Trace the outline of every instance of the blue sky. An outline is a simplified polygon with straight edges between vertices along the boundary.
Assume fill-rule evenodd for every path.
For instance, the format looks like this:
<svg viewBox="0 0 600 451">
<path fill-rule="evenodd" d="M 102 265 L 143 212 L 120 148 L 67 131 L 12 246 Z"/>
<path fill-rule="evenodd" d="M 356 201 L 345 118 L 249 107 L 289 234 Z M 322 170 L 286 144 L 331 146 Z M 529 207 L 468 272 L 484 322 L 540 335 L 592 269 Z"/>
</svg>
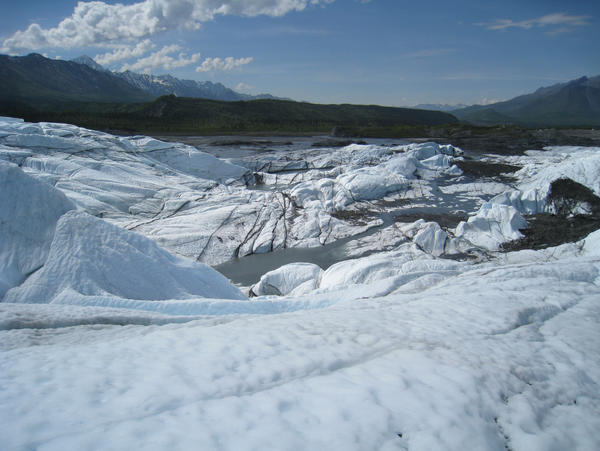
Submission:
<svg viewBox="0 0 600 451">
<path fill-rule="evenodd" d="M 267 92 L 279 96 L 321 103 L 363 103 L 399 106 L 423 103 L 482 103 L 507 99 L 545 86 L 579 77 L 600 75 L 600 1 L 510 0 L 407 1 L 401 0 L 138 0 L 117 2 L 109 1 L 89 3 L 63 0 L 23 0 L 3 10 L 0 25 L 0 52 L 20 55 L 34 52 L 65 59 L 87 54 L 113 70 L 128 69 L 156 74 L 170 73 L 181 78 L 216 81 L 249 93 Z"/>
</svg>

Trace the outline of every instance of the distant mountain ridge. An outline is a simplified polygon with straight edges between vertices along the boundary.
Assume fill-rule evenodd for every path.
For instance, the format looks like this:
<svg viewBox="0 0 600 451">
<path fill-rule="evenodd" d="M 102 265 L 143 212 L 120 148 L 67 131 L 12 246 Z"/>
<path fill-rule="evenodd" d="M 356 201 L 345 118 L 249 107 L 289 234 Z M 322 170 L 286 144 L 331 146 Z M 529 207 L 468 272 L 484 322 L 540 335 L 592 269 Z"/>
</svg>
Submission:
<svg viewBox="0 0 600 451">
<path fill-rule="evenodd" d="M 0 55 L 0 99 L 4 103 L 18 103 L 30 105 L 37 108 L 44 107 L 53 107 L 71 102 L 145 102 L 154 99 L 148 93 L 133 86 L 121 79 L 109 73 L 93 69 L 88 66 L 74 62 L 49 59 L 37 54 L 33 53 L 23 57 Z"/>
<path fill-rule="evenodd" d="M 215 83 L 208 81 L 200 81 L 181 79 L 168 75 L 153 75 L 136 73 L 128 70 L 123 72 L 112 72 L 102 66 L 86 55 L 70 60 L 87 66 L 98 71 L 108 72 L 135 87 L 147 92 L 155 97 L 172 94 L 181 97 L 201 98 L 206 99 L 226 101 L 252 100 L 255 99 L 273 99 L 290 100 L 275 97 L 269 94 L 251 95 L 240 93 L 229 88 L 220 83 Z"/>
<path fill-rule="evenodd" d="M 519 96 L 509 100 L 484 106 L 478 105 L 450 111 L 461 120 L 481 125 L 506 124 L 517 124 L 531 126 L 600 126 L 600 76 L 590 77 L 585 76 L 580 78 L 566 82 L 540 88 L 530 94 Z"/>
<path fill-rule="evenodd" d="M 76 58 L 69 60 L 76 63 L 85 65 L 95 70 L 108 73 L 112 73 L 111 71 L 105 68 L 90 57 L 86 55 L 83 55 Z"/>
</svg>

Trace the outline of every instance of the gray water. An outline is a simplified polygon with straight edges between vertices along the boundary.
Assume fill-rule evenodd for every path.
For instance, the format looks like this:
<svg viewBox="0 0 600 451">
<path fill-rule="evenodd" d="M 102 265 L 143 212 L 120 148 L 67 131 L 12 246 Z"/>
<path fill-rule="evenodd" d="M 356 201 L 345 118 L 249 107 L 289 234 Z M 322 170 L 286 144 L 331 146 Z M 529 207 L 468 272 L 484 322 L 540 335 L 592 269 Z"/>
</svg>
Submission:
<svg viewBox="0 0 600 451">
<path fill-rule="evenodd" d="M 254 254 L 234 259 L 214 267 L 218 271 L 224 275 L 237 285 L 248 286 L 257 282 L 263 274 L 287 264 L 303 262 L 316 264 L 323 269 L 327 269 L 332 265 L 348 258 L 345 249 L 347 243 L 375 233 L 381 228 L 389 224 L 384 224 L 371 228 L 363 233 L 351 236 L 322 246 L 306 248 L 293 248 L 279 249 L 265 254 Z"/>
<path fill-rule="evenodd" d="M 346 244 L 374 234 L 396 222 L 413 222 L 421 218 L 437 222 L 444 226 L 455 227 L 459 221 L 467 219 L 465 215 L 450 215 L 444 207 L 426 207 L 406 208 L 382 213 L 379 217 L 382 221 L 381 225 L 375 226 L 359 234 L 344 238 L 322 246 L 306 248 L 293 248 L 279 249 L 265 254 L 254 254 L 234 259 L 214 267 L 218 271 L 224 275 L 237 285 L 249 286 L 259 281 L 260 277 L 264 274 L 287 264 L 301 262 L 313 263 L 325 270 L 334 264 L 349 259 Z M 387 244 L 380 242 L 378 249 L 368 248 L 352 258 L 364 257 L 385 248 Z"/>
</svg>

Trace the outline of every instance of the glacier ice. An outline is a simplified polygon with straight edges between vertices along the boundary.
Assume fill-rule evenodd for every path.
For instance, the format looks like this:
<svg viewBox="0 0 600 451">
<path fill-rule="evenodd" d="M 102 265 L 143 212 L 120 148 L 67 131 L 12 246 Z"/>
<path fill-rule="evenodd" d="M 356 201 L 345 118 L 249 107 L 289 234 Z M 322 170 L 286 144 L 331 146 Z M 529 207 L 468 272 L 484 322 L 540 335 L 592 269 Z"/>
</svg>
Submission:
<svg viewBox="0 0 600 451">
<path fill-rule="evenodd" d="M 36 124 L 0 117 L 0 278 L 2 285 L 0 308 L 0 436 L 5 449 L 195 449 L 233 450 L 268 449 L 483 449 L 598 449 L 600 357 L 600 230 L 579 241 L 541 250 L 495 252 L 500 244 L 519 235 L 526 214 L 548 210 L 547 186 L 565 175 L 598 193 L 600 148 L 556 148 L 505 158 L 522 169 L 513 182 L 472 180 L 453 165 L 461 150 L 433 143 L 353 145 L 338 149 L 316 149 L 303 145 L 224 161 L 197 149 L 144 137 L 119 137 L 63 124 Z M 221 262 L 233 257 L 315 245 L 314 252 L 338 252 L 342 260 L 330 265 L 291 263 L 266 272 L 254 286 L 251 300 L 203 262 Z M 442 212 L 469 220 L 444 224 Z"/>
<path fill-rule="evenodd" d="M 0 161 L 0 187 L 1 191 L 0 210 L 0 300 L 7 290 L 18 285 L 43 265 L 47 258 L 57 221 L 64 213 L 75 208 L 74 204 L 60 191 L 46 184 L 24 174 L 16 165 Z"/>
<path fill-rule="evenodd" d="M 300 262 L 285 265 L 275 270 L 268 272 L 262 276 L 258 283 L 251 288 L 251 292 L 256 296 L 271 295 L 275 295 L 279 296 L 286 295 L 300 295 L 314 290 L 319 285 L 319 281 L 323 271 L 318 265 Z"/>
<path fill-rule="evenodd" d="M 68 299 L 78 296 L 108 295 L 130 299 L 154 300 L 199 297 L 234 299 L 245 299 L 244 295 L 220 274 L 204 264 L 173 256 L 145 237 L 123 229 L 83 212 L 75 211 L 73 203 L 59 190 L 26 174 L 15 165 L 0 161 L 0 181 L 2 188 L 3 200 L 0 206 L 0 294 L 5 302 L 51 303 L 67 294 Z"/>
<path fill-rule="evenodd" d="M 527 222 L 517 209 L 509 205 L 505 205 L 489 201 L 482 205 L 477 213 L 469 218 L 467 222 L 461 222 L 456 229 L 456 236 L 460 238 L 464 238 L 477 245 L 490 250 L 497 250 L 500 244 L 509 241 L 518 239 L 523 235 L 518 231 L 527 227 Z"/>
<path fill-rule="evenodd" d="M 65 297 L 65 291 L 70 299 L 76 294 L 83 296 L 109 295 L 126 299 L 155 300 L 182 299 L 196 297 L 234 299 L 244 299 L 243 294 L 216 271 L 200 263 L 173 256 L 143 236 L 125 230 L 82 212 L 71 211 L 64 214 L 58 220 L 47 257 L 42 267 L 20 285 L 8 291 L 4 297 L 4 302 L 49 303 Z"/>
</svg>

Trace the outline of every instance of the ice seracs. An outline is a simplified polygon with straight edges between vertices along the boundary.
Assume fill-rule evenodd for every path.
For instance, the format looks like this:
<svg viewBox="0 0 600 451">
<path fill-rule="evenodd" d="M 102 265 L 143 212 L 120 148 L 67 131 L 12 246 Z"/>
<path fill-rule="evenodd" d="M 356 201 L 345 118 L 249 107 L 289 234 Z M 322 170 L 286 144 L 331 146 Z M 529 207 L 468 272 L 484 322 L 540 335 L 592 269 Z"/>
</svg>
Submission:
<svg viewBox="0 0 600 451">
<path fill-rule="evenodd" d="M 500 180 L 472 180 L 454 164 L 464 153 L 453 146 L 428 143 L 394 145 L 354 144 L 335 149 L 319 148 L 287 143 L 283 147 L 224 160 L 192 147 L 142 136 L 120 137 L 63 124 L 31 124 L 10 119 L 0 119 L 0 158 L 18 164 L 28 174 L 50 183 L 63 192 L 82 210 L 147 237 L 174 253 L 202 262 L 215 265 L 248 255 L 296 247 L 317 247 L 356 237 L 355 242 L 346 244 L 354 256 L 360 256 L 359 247 L 364 245 L 362 253 L 385 249 L 406 238 L 434 255 L 457 254 L 478 247 L 486 251 L 496 251 L 502 243 L 517 237 L 524 222 L 509 208 L 488 206 L 487 202 L 514 208 L 522 215 L 551 211 L 547 199 L 550 185 L 558 177 L 567 176 L 598 192 L 598 154 L 591 148 L 553 148 L 543 152 L 531 151 L 523 156 L 509 157 L 508 162 L 524 167 L 515 174 L 516 183 Z M 416 225 L 405 232 L 390 227 L 391 217 L 406 209 L 432 209 L 473 217 L 458 228 Z M 371 242 L 365 234 L 378 234 L 386 243 Z"/>
<path fill-rule="evenodd" d="M 590 189 L 598 196 L 600 195 L 600 160 L 597 148 L 567 147 L 551 147 L 544 151 L 527 151 L 527 157 L 520 157 L 520 161 L 525 163 L 522 169 L 514 175 L 520 179 L 517 189 L 509 190 L 494 197 L 491 202 L 515 207 L 521 214 L 556 213 L 548 199 L 552 184 L 558 180 L 569 179 Z"/>
<path fill-rule="evenodd" d="M 146 157 L 152 160 L 156 160 L 155 164 L 164 164 L 167 169 L 174 170 L 203 179 L 210 180 L 215 180 L 225 182 L 229 180 L 243 180 L 244 176 L 248 175 L 248 169 L 230 163 L 217 158 L 207 153 L 199 151 L 191 146 L 175 146 L 171 143 L 157 140 L 153 138 L 145 137 L 134 137 L 129 139 L 122 138 L 122 142 L 133 145 L 135 149 Z"/>
</svg>

